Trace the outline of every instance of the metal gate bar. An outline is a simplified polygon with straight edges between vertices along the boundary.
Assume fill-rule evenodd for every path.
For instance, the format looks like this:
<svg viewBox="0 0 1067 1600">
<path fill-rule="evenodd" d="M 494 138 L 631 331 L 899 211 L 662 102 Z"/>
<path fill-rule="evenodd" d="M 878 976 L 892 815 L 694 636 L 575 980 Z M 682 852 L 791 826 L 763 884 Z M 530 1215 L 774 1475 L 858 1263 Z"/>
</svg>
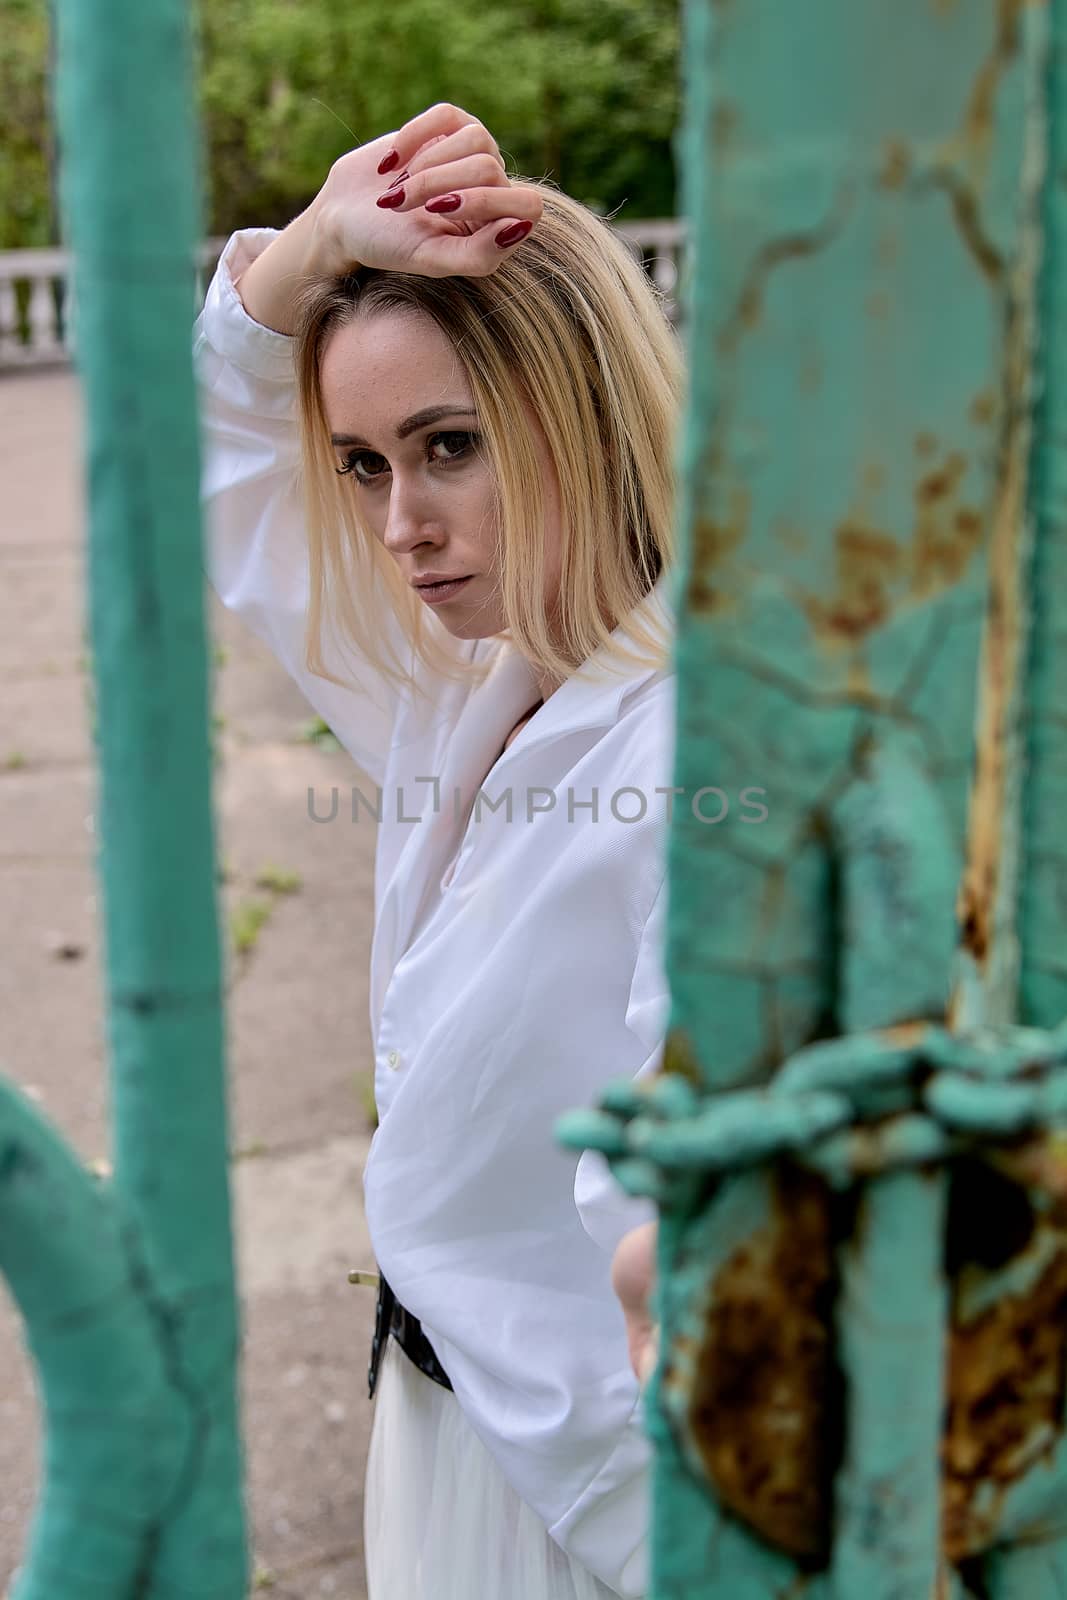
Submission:
<svg viewBox="0 0 1067 1600">
<path fill-rule="evenodd" d="M 100 780 L 98 807 L 114 1147 L 114 1181 L 92 1179 L 33 1108 L 0 1081 L 0 1264 L 23 1315 L 41 1386 L 45 1429 L 42 1491 L 16 1600 L 236 1600 L 248 1589 L 237 1406 L 238 1319 L 231 1240 L 219 942 L 216 910 L 200 528 L 198 433 L 190 334 L 194 317 L 195 249 L 201 235 L 188 13 L 181 0 L 56 0 L 64 222 L 77 280 L 79 368 L 85 396 L 90 612 Z"/>
</svg>

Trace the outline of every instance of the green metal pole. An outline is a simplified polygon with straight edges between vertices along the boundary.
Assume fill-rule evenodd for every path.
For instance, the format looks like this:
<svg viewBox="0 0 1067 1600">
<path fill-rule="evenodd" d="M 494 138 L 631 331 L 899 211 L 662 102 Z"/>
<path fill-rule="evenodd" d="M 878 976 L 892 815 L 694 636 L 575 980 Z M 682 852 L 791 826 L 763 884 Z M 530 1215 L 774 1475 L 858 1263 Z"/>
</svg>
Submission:
<svg viewBox="0 0 1067 1600">
<path fill-rule="evenodd" d="M 151 1593 L 228 1596 L 243 1593 L 245 1575 L 236 1400 L 238 1329 L 231 1240 L 219 942 L 216 909 L 200 527 L 198 426 L 189 332 L 195 313 L 195 250 L 202 233 L 189 12 L 182 0 L 59 0 L 59 105 L 67 225 L 75 259 L 81 362 L 86 394 L 90 520 L 90 603 L 99 728 L 101 869 L 104 882 L 117 1193 L 141 1226 L 150 1284 L 165 1309 L 174 1381 L 192 1410 L 195 1436 L 154 1554 Z"/>
<path fill-rule="evenodd" d="M 99 810 L 115 1148 L 113 1185 L 95 1185 L 40 1119 L 7 1088 L 0 1098 L 0 1262 L 22 1311 L 41 1382 L 45 1415 L 44 1487 L 16 1600 L 238 1600 L 248 1589 L 237 1397 L 238 1320 L 230 1223 L 220 960 L 216 910 L 200 528 L 198 429 L 189 339 L 194 315 L 194 249 L 201 235 L 189 20 L 182 0 L 56 0 L 64 233 L 73 253 L 79 359 L 86 409 L 90 606 L 100 771 Z"/>
<path fill-rule="evenodd" d="M 679 633 L 679 750 L 676 784 L 765 785 L 770 816 L 762 827 L 706 830 L 683 812 L 671 840 L 672 1055 L 713 1095 L 770 1081 L 784 1059 L 814 1037 L 944 1018 L 949 1007 L 956 875 L 965 847 L 979 661 L 996 519 L 1021 447 L 1007 423 L 1027 402 L 1012 360 L 1029 306 L 1013 297 L 1043 174 L 1030 149 L 1039 137 L 1040 42 L 1027 32 L 1040 8 L 822 3 L 801 8 L 693 3 L 688 9 L 688 97 L 683 149 L 696 252 L 682 520 L 690 559 Z M 675 1426 L 660 1430 L 655 1493 L 655 1594 L 773 1595 L 807 1571 L 834 1598 L 932 1595 L 941 1570 L 938 1457 L 943 1363 L 941 1249 L 945 1180 L 933 1174 L 888 1174 L 851 1199 L 851 1218 L 830 1197 L 806 1196 L 824 1223 L 821 1247 L 789 1256 L 794 1219 L 779 1172 L 727 1179 L 700 1223 L 701 1256 L 692 1248 L 693 1216 L 665 1213 L 660 1234 L 665 1326 L 702 1342 L 695 1372 L 664 1397 Z M 891 795 L 883 828 L 849 835 L 837 823 L 843 796 L 870 819 L 887 791 L 865 773 L 870 751 L 912 773 Z M 698 1455 L 717 1492 L 683 1528 L 677 1507 Z M 937 817 L 943 871 L 919 847 Z M 738 1269 L 747 1252 L 778 1263 L 752 1278 Z M 732 1318 L 746 1324 L 750 1353 L 725 1341 Z M 709 1385 L 715 1408 L 693 1402 Z"/>
<path fill-rule="evenodd" d="M 676 805 L 670 835 L 670 1034 L 660 1082 L 612 1085 L 599 1112 L 574 1113 L 559 1126 L 565 1143 L 602 1149 L 626 1189 L 658 1199 L 660 1361 L 645 1402 L 654 1453 L 651 1600 L 1044 1600 L 1067 1590 L 1063 1525 L 1067 1348 L 1067 1202 L 1057 1129 L 1067 1123 L 1067 913 L 1060 835 L 1067 757 L 1060 686 L 1067 676 L 1061 450 L 1063 140 L 1065 5 L 1034 0 L 817 0 L 806 6 L 690 0 L 685 13 L 685 122 L 679 142 L 693 254 L 686 322 L 691 386 L 680 455 L 683 568 L 679 589 L 677 789 L 762 790 L 767 819 L 708 824 L 697 803 Z"/>
</svg>

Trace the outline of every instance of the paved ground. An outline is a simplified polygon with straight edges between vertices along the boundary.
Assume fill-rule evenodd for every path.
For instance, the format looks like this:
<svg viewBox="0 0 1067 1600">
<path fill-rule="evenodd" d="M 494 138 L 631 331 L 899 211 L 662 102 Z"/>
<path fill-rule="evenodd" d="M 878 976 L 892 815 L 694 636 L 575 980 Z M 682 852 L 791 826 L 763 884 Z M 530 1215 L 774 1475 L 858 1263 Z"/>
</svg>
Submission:
<svg viewBox="0 0 1067 1600">
<path fill-rule="evenodd" d="M 346 755 L 300 741 L 311 711 L 263 648 L 223 613 L 212 595 L 218 756 L 215 787 L 226 918 L 253 899 L 271 908 L 252 949 L 228 964 L 233 1168 L 244 1341 L 242 1388 L 248 1468 L 249 1518 L 260 1587 L 283 1600 L 329 1595 L 364 1600 L 361 1491 L 371 1412 L 365 1383 L 374 1291 L 347 1285 L 347 1269 L 372 1263 L 363 1217 L 360 1175 L 371 1131 L 367 1107 L 371 1057 L 365 985 L 371 925 L 373 825 L 325 827 L 308 820 L 306 795 L 361 781 Z M 109 1156 L 93 826 L 95 771 L 91 742 L 83 622 L 83 544 L 80 394 L 70 373 L 0 376 L 0 927 L 0 1071 L 34 1097 L 84 1159 Z M 38 1447 L 33 1375 L 22 1348 L 20 1324 L 0 1279 L 0 1595 L 18 1564 L 35 1497 Z M 256 888 L 255 877 L 268 867 L 300 875 L 292 892 Z"/>
</svg>

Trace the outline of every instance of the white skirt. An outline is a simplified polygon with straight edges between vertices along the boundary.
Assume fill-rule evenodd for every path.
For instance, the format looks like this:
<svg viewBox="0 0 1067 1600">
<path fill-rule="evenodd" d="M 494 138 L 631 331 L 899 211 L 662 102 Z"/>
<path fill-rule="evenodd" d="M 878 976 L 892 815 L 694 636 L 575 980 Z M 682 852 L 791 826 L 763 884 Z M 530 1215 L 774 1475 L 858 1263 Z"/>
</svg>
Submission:
<svg viewBox="0 0 1067 1600">
<path fill-rule="evenodd" d="M 616 1593 L 570 1557 L 551 1539 L 543 1522 L 507 1483 L 491 1454 L 469 1424 L 453 1392 L 424 1375 L 389 1336 L 378 1375 L 364 1489 L 364 1543 L 369 1600 L 618 1600 Z"/>
</svg>

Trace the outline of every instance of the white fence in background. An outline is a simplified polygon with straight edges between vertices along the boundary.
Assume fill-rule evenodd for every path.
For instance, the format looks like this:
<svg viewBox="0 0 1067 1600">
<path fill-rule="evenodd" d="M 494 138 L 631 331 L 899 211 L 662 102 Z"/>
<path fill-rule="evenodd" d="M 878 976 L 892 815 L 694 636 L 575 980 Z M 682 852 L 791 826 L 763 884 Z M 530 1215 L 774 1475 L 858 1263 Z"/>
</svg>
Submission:
<svg viewBox="0 0 1067 1600">
<path fill-rule="evenodd" d="M 0 372 L 69 363 L 76 348 L 77 311 L 69 275 L 69 257 L 67 251 L 42 249 L 0 252 Z M 672 321 L 677 319 L 683 265 L 685 224 L 677 220 L 620 223 L 615 227 L 665 298 Z M 200 304 L 225 240 L 220 238 L 206 241 L 198 254 L 197 299 Z"/>
<path fill-rule="evenodd" d="M 626 242 L 637 259 L 641 262 L 655 286 L 664 294 L 672 322 L 679 322 L 685 282 L 686 260 L 686 229 L 684 221 L 679 219 L 641 221 L 615 225 L 615 230 Z"/>
</svg>

